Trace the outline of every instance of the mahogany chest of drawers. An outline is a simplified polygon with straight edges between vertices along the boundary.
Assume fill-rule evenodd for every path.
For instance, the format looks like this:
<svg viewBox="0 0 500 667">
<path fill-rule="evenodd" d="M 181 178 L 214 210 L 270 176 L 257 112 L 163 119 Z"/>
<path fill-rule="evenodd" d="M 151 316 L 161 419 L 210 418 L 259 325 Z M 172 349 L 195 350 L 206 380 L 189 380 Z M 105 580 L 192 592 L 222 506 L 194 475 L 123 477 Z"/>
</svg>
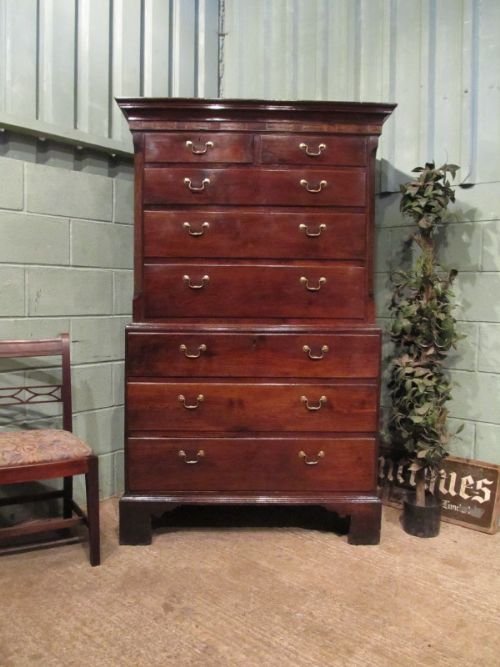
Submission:
<svg viewBox="0 0 500 667">
<path fill-rule="evenodd" d="M 378 543 L 380 532 L 380 503 L 376 495 L 376 477 L 380 349 L 380 332 L 375 326 L 373 292 L 373 216 L 375 151 L 382 126 L 394 105 L 351 103 L 176 99 L 120 99 L 119 103 L 133 133 L 135 150 L 135 286 L 132 323 L 126 330 L 126 405 L 125 492 L 120 502 L 120 543 L 143 544 L 151 542 L 151 517 L 181 504 L 256 503 L 320 505 L 350 518 L 350 543 Z"/>
</svg>

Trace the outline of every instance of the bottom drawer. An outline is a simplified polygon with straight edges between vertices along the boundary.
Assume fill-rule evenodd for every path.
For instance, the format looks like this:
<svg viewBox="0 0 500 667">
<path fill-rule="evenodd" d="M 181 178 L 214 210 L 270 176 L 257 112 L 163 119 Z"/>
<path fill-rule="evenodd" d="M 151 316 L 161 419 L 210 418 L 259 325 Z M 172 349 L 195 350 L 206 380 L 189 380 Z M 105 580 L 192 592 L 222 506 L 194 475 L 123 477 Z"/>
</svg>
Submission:
<svg viewBox="0 0 500 667">
<path fill-rule="evenodd" d="M 375 489 L 376 447 L 375 438 L 213 438 L 128 438 L 126 460 L 128 492 L 167 493 L 177 491 L 369 491 Z"/>
</svg>

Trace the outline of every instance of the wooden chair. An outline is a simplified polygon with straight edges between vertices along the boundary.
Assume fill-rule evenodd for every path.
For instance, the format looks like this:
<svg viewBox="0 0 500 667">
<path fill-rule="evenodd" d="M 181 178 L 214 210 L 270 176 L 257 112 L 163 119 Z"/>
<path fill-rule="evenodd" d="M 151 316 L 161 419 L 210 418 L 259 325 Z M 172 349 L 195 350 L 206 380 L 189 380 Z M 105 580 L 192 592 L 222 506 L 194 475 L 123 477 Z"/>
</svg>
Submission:
<svg viewBox="0 0 500 667">
<path fill-rule="evenodd" d="M 24 521 L 12 526 L 0 528 L 0 542 L 21 536 L 58 531 L 83 523 L 88 527 L 91 566 L 100 565 L 100 543 L 98 477 L 98 460 L 88 445 L 72 434 L 72 414 L 70 348 L 68 334 L 61 334 L 59 338 L 36 340 L 0 340 L 0 358 L 22 358 L 27 357 L 58 356 L 62 358 L 62 384 L 0 388 L 0 407 L 25 405 L 34 406 L 43 403 L 62 402 L 63 429 L 43 429 L 8 431 L 0 432 L 0 485 L 7 485 L 31 482 L 61 477 L 63 481 L 63 489 L 0 499 L 0 507 L 15 504 L 31 503 L 35 501 L 62 498 L 62 518 L 52 518 Z M 73 500 L 73 475 L 84 474 L 87 498 L 87 514 Z"/>
</svg>

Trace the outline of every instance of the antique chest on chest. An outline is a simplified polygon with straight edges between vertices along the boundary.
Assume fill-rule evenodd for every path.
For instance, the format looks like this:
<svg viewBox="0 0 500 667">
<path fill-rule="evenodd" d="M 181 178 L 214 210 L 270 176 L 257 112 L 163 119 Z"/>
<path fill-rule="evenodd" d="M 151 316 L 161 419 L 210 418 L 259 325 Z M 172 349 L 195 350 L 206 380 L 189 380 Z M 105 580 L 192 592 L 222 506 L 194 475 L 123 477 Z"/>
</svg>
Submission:
<svg viewBox="0 0 500 667">
<path fill-rule="evenodd" d="M 133 133 L 135 150 L 135 286 L 132 323 L 126 330 L 126 404 L 125 493 L 120 502 L 120 541 L 128 545 L 151 542 L 151 517 L 182 504 L 236 503 L 315 504 L 350 517 L 349 542 L 378 543 L 380 531 L 380 503 L 376 494 L 380 348 L 380 331 L 375 327 L 373 291 L 373 222 L 375 154 L 381 127 L 394 105 L 351 103 L 175 99 L 122 99 L 118 101 Z"/>
</svg>

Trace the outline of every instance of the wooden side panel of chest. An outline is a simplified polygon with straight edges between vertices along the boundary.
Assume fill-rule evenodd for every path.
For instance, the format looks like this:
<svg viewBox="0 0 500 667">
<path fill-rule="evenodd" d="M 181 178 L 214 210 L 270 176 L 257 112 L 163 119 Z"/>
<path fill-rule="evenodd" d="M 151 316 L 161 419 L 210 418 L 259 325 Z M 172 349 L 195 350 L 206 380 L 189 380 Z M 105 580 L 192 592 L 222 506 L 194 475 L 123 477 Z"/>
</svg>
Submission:
<svg viewBox="0 0 500 667">
<path fill-rule="evenodd" d="M 119 101 L 134 135 L 136 162 L 134 323 L 127 328 L 126 397 L 125 493 L 120 502 L 120 542 L 147 543 L 151 540 L 151 515 L 184 503 L 252 503 L 317 504 L 351 517 L 350 543 L 377 543 L 380 530 L 380 504 L 376 492 L 377 429 L 379 392 L 380 333 L 374 325 L 372 236 L 375 151 L 382 124 L 392 109 L 392 105 L 143 99 Z"/>
</svg>

